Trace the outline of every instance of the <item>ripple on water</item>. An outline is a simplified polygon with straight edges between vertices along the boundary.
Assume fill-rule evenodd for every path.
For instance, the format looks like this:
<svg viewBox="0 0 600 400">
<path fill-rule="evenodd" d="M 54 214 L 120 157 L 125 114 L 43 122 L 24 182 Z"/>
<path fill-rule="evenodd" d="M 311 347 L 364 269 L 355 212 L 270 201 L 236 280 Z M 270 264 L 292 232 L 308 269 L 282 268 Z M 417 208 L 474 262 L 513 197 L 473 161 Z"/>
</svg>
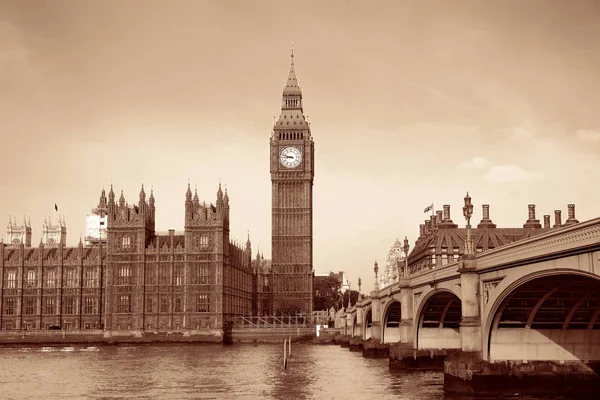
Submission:
<svg viewBox="0 0 600 400">
<path fill-rule="evenodd" d="M 299 344 L 294 346 L 288 369 L 283 368 L 282 345 L 237 346 L 196 345 L 53 347 L 0 349 L 0 391 L 2 399 L 44 399 L 48 398 L 77 399 L 135 398 L 140 399 L 286 399 L 376 399 L 454 400 L 459 398 L 443 395 L 443 374 L 439 372 L 398 373 L 389 371 L 387 360 L 365 359 L 361 355 L 336 346 L 316 346 Z M 555 397 L 550 400 L 563 400 Z"/>
</svg>

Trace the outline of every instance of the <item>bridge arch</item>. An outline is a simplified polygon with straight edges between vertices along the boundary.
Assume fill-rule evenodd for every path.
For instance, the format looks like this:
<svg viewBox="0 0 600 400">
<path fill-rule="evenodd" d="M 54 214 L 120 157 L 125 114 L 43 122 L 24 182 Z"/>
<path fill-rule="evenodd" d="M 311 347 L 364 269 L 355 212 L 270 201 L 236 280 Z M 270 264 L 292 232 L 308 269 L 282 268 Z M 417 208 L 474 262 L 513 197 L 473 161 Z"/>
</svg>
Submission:
<svg viewBox="0 0 600 400">
<path fill-rule="evenodd" d="M 483 329 L 483 357 L 488 360 L 528 360 L 565 361 L 573 360 L 594 361 L 600 360 L 600 277 L 580 270 L 568 269 L 555 269 L 538 271 L 499 285 L 488 310 Z"/>
<path fill-rule="evenodd" d="M 423 349 L 431 348 L 440 349 L 446 349 L 461 348 L 460 325 L 460 321 L 462 316 L 461 301 L 460 297 L 452 290 L 444 288 L 430 290 L 421 301 L 415 314 L 414 327 L 414 341 L 416 348 Z"/>
<path fill-rule="evenodd" d="M 372 335 L 372 308 L 368 307 L 364 314 L 363 331 L 363 338 L 364 340 L 368 340 Z"/>
<path fill-rule="evenodd" d="M 382 343 L 396 343 L 400 341 L 400 324 L 402 319 L 401 316 L 401 303 L 397 300 L 390 300 L 385 306 L 383 313 L 381 332 Z"/>
</svg>

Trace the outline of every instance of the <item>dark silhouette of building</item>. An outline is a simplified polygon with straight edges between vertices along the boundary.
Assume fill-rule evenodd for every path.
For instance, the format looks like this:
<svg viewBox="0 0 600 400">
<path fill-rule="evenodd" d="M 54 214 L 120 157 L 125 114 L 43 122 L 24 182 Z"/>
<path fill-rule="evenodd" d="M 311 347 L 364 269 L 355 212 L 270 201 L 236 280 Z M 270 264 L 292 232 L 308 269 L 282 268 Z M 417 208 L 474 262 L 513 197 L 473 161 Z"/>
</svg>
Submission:
<svg viewBox="0 0 600 400">
<path fill-rule="evenodd" d="M 270 142 L 270 164 L 272 187 L 272 260 L 273 280 L 272 291 L 274 312 L 287 314 L 300 313 L 312 315 L 313 303 L 313 228 L 312 224 L 313 212 L 314 150 L 314 145 L 309 125 L 303 113 L 302 93 L 298 85 L 294 64 L 294 55 L 292 51 L 289 75 L 282 96 L 281 114 L 274 126 Z"/>
</svg>

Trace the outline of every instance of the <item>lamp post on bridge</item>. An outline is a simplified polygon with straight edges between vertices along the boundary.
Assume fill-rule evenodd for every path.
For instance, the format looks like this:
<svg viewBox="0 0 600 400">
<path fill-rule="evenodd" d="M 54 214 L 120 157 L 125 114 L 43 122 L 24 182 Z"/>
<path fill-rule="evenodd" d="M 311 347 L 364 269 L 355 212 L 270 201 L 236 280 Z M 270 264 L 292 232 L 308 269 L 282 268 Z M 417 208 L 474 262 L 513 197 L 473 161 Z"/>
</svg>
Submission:
<svg viewBox="0 0 600 400">
<path fill-rule="evenodd" d="M 361 279 L 359 276 L 358 281 L 358 297 L 357 301 L 361 300 Z"/>
<path fill-rule="evenodd" d="M 408 277 L 408 252 L 410 247 L 408 241 L 407 237 L 405 235 L 403 250 L 405 254 L 405 261 L 404 272 L 403 276 L 406 277 Z"/>
<path fill-rule="evenodd" d="M 458 272 L 460 273 L 461 291 L 461 320 L 460 324 L 461 344 L 461 350 L 464 352 L 480 352 L 482 348 L 480 312 L 479 307 L 479 292 L 478 288 L 480 283 L 479 275 L 477 272 L 477 261 L 471 231 L 470 221 L 473 211 L 473 206 L 471 202 L 471 198 L 467 192 L 464 201 L 463 214 L 467 222 L 466 229 L 466 237 L 464 249 L 464 253 L 460 258 Z"/>
<path fill-rule="evenodd" d="M 377 261 L 375 261 L 374 264 L 375 282 L 375 290 L 379 290 L 378 273 L 379 268 L 378 267 Z"/>
<path fill-rule="evenodd" d="M 471 198 L 467 191 L 466 197 L 465 195 L 464 201 L 463 214 L 467 222 L 466 229 L 466 238 L 464 255 L 471 255 L 475 254 L 473 247 L 473 240 L 471 236 L 471 228 L 470 221 L 473 211 L 473 206 L 471 202 Z"/>
<path fill-rule="evenodd" d="M 348 291 L 347 289 L 349 299 L 348 300 L 348 309 L 350 309 L 351 305 L 351 283 L 352 282 L 348 281 Z"/>
</svg>

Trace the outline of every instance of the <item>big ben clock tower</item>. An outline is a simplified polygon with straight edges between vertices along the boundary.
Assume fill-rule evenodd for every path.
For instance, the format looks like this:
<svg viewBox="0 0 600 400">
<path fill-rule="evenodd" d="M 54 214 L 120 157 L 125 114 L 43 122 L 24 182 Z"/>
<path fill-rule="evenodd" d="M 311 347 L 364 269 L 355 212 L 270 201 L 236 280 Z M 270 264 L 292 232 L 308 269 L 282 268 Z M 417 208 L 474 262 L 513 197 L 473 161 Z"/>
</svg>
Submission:
<svg viewBox="0 0 600 400">
<path fill-rule="evenodd" d="M 283 90 L 281 112 L 278 121 L 275 123 L 270 141 L 270 166 L 272 186 L 272 244 L 273 292 L 273 309 L 274 313 L 294 314 L 301 312 L 312 316 L 313 304 L 313 191 L 314 169 L 314 144 L 311 136 L 310 127 L 303 113 L 302 94 L 297 81 L 294 64 L 294 54 L 292 49 L 290 70 L 286 85 Z"/>
</svg>

